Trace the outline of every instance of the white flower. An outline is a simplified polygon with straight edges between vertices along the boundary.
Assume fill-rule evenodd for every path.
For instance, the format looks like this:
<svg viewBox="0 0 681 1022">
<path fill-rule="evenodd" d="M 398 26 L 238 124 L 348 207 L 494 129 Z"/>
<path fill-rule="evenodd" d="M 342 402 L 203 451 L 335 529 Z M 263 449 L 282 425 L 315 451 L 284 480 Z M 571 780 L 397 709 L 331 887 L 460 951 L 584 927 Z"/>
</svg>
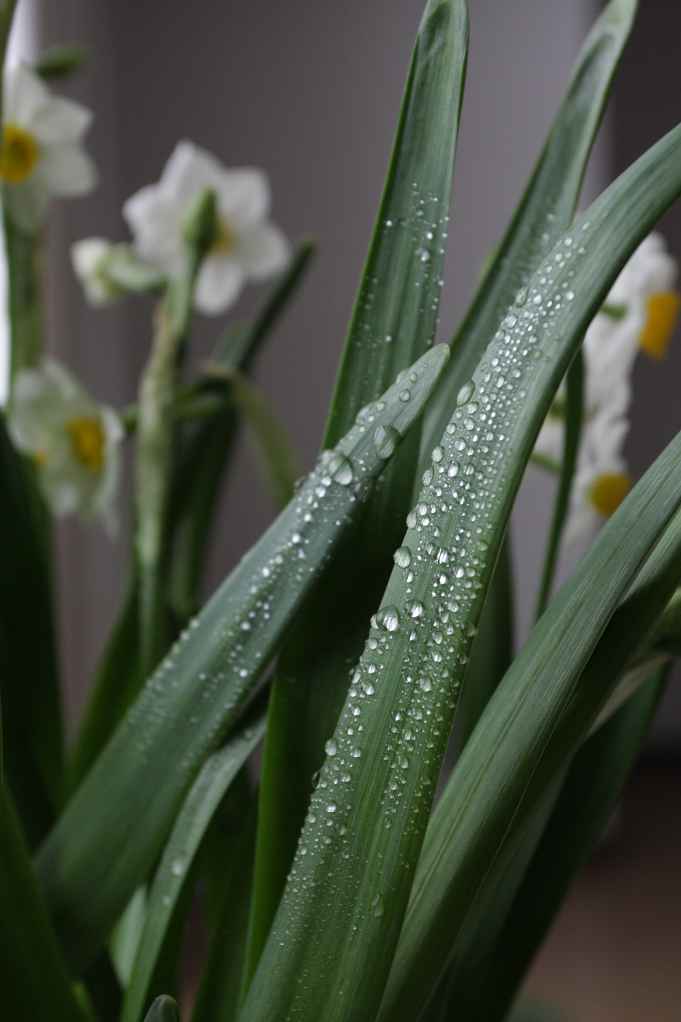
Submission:
<svg viewBox="0 0 681 1022">
<path fill-rule="evenodd" d="M 639 350 L 658 360 L 663 357 L 676 324 L 681 298 L 674 288 L 678 268 L 659 235 L 650 235 L 637 249 L 616 280 L 601 311 L 593 320 L 584 338 L 584 413 L 578 458 L 565 541 L 572 543 L 591 536 L 607 517 L 614 512 L 632 486 L 623 451 L 629 427 L 629 413 L 632 395 L 631 373 Z M 563 384 L 536 441 L 535 452 L 538 458 L 559 467 L 562 458 L 564 434 L 565 388 Z"/>
<path fill-rule="evenodd" d="M 71 254 L 73 268 L 83 287 L 87 300 L 94 306 L 108 305 L 120 296 L 121 291 L 107 274 L 107 267 L 110 259 L 116 250 L 116 245 L 104 239 L 92 237 L 80 240 L 72 245 Z"/>
<path fill-rule="evenodd" d="M 83 106 L 70 100 L 53 96 L 39 77 L 25 66 L 21 65 L 8 70 L 5 82 L 4 119 L 0 149 L 0 179 L 5 183 L 4 194 L 13 221 L 23 230 L 34 233 L 44 218 L 50 196 L 71 197 L 84 195 L 96 185 L 96 171 L 93 162 L 83 148 L 82 138 L 91 121 L 91 113 Z"/>
<path fill-rule="evenodd" d="M 65 368 L 48 359 L 40 368 L 21 371 L 17 376 L 13 389 L 9 420 L 10 431 L 18 448 L 32 457 L 37 465 L 39 481 L 47 502 L 55 514 L 61 515 L 78 511 L 85 517 L 102 516 L 110 527 L 115 524 L 113 505 L 118 484 L 120 447 L 123 431 L 119 418 L 111 408 L 95 402 Z"/>
<path fill-rule="evenodd" d="M 237 298 L 246 280 L 262 280 L 281 270 L 288 259 L 289 246 L 282 232 L 268 220 L 270 201 L 269 185 L 263 172 L 253 168 L 226 169 L 209 153 L 186 141 L 178 144 L 166 165 L 158 184 L 144 187 L 125 202 L 123 213 L 134 236 L 136 248 L 141 256 L 171 275 L 178 274 L 183 264 L 183 226 L 193 200 L 206 188 L 215 191 L 219 221 L 219 237 L 202 265 L 197 282 L 195 305 L 201 311 L 210 315 L 224 312 Z"/>
</svg>

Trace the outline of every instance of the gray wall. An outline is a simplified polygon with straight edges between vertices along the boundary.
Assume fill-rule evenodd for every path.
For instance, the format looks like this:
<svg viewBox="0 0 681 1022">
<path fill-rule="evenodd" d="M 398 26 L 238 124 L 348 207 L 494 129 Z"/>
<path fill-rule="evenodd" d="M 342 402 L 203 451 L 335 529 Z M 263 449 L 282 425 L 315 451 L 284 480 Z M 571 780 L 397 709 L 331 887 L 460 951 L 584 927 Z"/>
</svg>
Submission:
<svg viewBox="0 0 681 1022">
<path fill-rule="evenodd" d="M 184 136 L 210 148 L 228 164 L 252 163 L 267 168 L 273 184 L 275 216 L 292 238 L 311 234 L 319 240 L 320 253 L 303 294 L 263 358 L 258 378 L 290 431 L 306 465 L 317 450 L 337 361 L 384 176 L 412 40 L 421 12 L 421 0 L 330 3 L 205 0 L 203 4 L 66 0 L 58 6 L 42 5 L 44 39 L 85 38 L 92 42 L 95 60 L 73 90 L 98 111 L 92 138 L 104 182 L 96 197 L 63 208 L 54 249 L 88 232 L 123 237 L 125 230 L 117 212 L 123 197 L 155 178 L 177 139 Z M 590 0 L 472 0 L 471 52 L 457 167 L 441 335 L 447 339 L 464 308 L 482 264 L 513 208 L 559 100 L 575 54 L 598 4 Z M 95 313 L 85 309 L 70 275 L 53 260 L 52 342 L 102 396 L 117 402 L 130 399 L 148 343 L 147 306 Z M 62 572 L 69 597 L 63 615 L 70 704 L 76 710 L 113 610 L 126 552 L 124 543 L 114 547 L 75 524 L 67 526 L 62 535 Z M 217 582 L 269 521 L 273 512 L 248 449 L 239 452 L 238 484 L 226 497 L 212 564 L 212 580 Z M 536 539 L 549 518 L 551 489 L 538 472 L 531 472 L 521 494 L 514 530 L 521 599 L 521 631 L 525 633 L 541 550 Z M 592 195 L 610 176 L 610 164 L 627 158 L 613 140 L 609 122 L 586 188 Z M 197 330 L 196 350 L 205 352 L 220 323 L 205 319 Z M 259 294 L 252 290 L 234 315 L 251 309 Z M 634 450 L 637 465 L 653 452 Z M 626 97 L 626 82 L 616 95 Z"/>
</svg>

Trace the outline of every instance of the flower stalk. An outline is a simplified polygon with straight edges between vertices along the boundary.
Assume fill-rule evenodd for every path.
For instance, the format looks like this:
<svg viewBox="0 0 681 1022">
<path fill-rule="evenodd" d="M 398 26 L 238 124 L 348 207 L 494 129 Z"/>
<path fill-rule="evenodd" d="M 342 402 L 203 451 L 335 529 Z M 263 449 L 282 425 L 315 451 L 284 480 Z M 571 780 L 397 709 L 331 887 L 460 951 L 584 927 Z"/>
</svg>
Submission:
<svg viewBox="0 0 681 1022">
<path fill-rule="evenodd" d="M 139 415 L 137 425 L 137 451 L 135 481 L 137 518 L 136 553 L 140 582 L 140 651 L 142 671 L 145 675 L 152 669 L 164 649 L 165 635 L 161 564 L 166 514 L 172 464 L 173 424 L 172 412 L 176 391 L 179 359 L 189 326 L 196 279 L 202 262 L 214 241 L 215 229 L 215 197 L 208 190 L 199 197 L 188 218 L 185 233 L 185 270 L 170 281 L 165 295 L 157 307 L 151 355 L 142 376 L 139 395 Z"/>
</svg>

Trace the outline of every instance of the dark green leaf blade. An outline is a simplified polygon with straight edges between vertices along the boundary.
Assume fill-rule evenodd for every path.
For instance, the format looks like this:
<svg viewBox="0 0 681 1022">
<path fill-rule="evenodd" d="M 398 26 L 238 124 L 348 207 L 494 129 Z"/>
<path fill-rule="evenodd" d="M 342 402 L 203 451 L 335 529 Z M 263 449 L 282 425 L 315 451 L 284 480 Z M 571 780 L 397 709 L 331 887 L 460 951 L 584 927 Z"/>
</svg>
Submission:
<svg viewBox="0 0 681 1022">
<path fill-rule="evenodd" d="M 52 591 L 48 557 L 40 517 L 44 511 L 31 476 L 32 468 L 14 449 L 7 433 L 4 417 L 0 416 L 0 519 L 3 529 L 4 551 L 0 566 L 0 695 L 2 704 L 4 736 L 4 762 L 6 777 L 30 845 L 42 839 L 51 824 L 61 795 L 62 745 L 62 719 L 52 605 Z"/>
<path fill-rule="evenodd" d="M 178 814 L 151 886 L 145 922 L 131 978 L 124 999 L 121 1022 L 137 1022 L 149 995 L 150 985 L 174 911 L 193 861 L 206 831 L 229 786 L 246 760 L 261 741 L 265 727 L 264 715 L 260 713 L 238 732 L 219 750 L 207 759 L 192 785 Z"/>
<path fill-rule="evenodd" d="M 37 886 L 30 859 L 15 812 L 4 785 L 0 782 L 0 917 L 3 931 L 0 958 L 0 987 L 2 991 L 3 1015 L 11 1019 L 49 1019 L 55 1022 L 85 1022 L 86 1014 L 80 1007 L 75 997 Z"/>
<path fill-rule="evenodd" d="M 419 415 L 448 355 L 447 346 L 439 346 L 420 358 L 409 374 L 410 400 L 404 400 L 405 383 L 395 383 L 380 400 L 359 414 L 355 425 L 331 453 L 326 451 L 291 503 L 225 581 L 160 665 L 67 807 L 40 852 L 38 862 L 43 887 L 65 951 L 75 969 L 88 963 L 158 855 L 183 797 L 207 755 L 216 748 L 243 711 L 302 598 L 330 559 L 335 545 L 370 492 L 373 483 Z"/>
<path fill-rule="evenodd" d="M 499 936 L 493 962 L 488 964 L 491 982 L 486 983 L 478 1001 L 480 1022 L 502 1022 L 534 953 L 539 947 L 576 873 L 586 861 L 605 831 L 619 800 L 625 783 L 638 756 L 666 683 L 668 666 L 660 670 L 601 728 L 589 739 L 574 760 L 549 821 L 528 867 L 525 879 L 515 897 L 508 919 Z"/>
<path fill-rule="evenodd" d="M 433 339 L 437 321 L 452 175 L 466 65 L 468 30 L 466 4 L 460 0 L 432 0 L 426 5 L 413 54 L 387 179 L 341 363 L 324 442 L 333 443 L 364 401 L 375 398 L 394 373 L 408 365 Z M 294 624 L 281 657 L 273 689 L 261 787 L 255 883 L 247 972 L 250 979 L 270 928 L 308 804 L 311 779 L 323 759 L 323 743 L 333 729 L 347 689 L 347 669 L 360 653 L 367 618 L 375 607 L 387 579 L 412 490 L 419 441 L 415 431 L 386 474 L 355 532 L 349 535 L 333 569 L 313 591 Z M 332 618 L 336 622 L 332 639 L 325 625 Z M 301 715 L 306 721 L 304 740 L 299 738 Z M 358 546 L 364 551 L 361 559 L 354 556 Z"/>
</svg>

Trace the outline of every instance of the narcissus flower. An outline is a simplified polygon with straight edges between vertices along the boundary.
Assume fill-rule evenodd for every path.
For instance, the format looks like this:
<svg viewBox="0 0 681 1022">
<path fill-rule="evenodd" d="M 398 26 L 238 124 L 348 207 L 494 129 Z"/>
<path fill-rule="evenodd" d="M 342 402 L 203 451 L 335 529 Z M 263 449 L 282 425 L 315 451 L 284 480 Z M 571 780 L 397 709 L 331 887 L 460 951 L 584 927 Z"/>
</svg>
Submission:
<svg viewBox="0 0 681 1022">
<path fill-rule="evenodd" d="M 27 232 L 36 232 L 44 218 L 50 197 L 74 197 L 86 194 L 96 185 L 95 165 L 84 149 L 82 140 L 91 120 L 91 112 L 78 103 L 52 95 L 40 78 L 24 65 L 11 68 L 6 75 L 2 137 L 0 144 L 0 179 L 4 185 L 5 200 L 11 217 L 18 227 Z"/>
<path fill-rule="evenodd" d="M 585 374 L 584 415 L 579 453 L 566 536 L 567 542 L 576 542 L 589 536 L 615 511 L 632 486 L 623 450 L 629 427 L 629 412 L 632 394 L 632 372 L 637 354 L 641 351 L 656 359 L 664 357 L 677 321 L 681 298 L 674 288 L 678 268 L 659 235 L 651 235 L 640 245 L 615 282 L 601 311 L 591 323 L 583 343 Z M 562 456 L 564 435 L 565 389 L 561 387 L 537 440 L 535 451 L 539 458 L 559 466 Z"/>
<path fill-rule="evenodd" d="M 50 507 L 56 515 L 78 512 L 85 517 L 101 516 L 109 526 L 115 525 L 113 506 L 118 483 L 120 444 L 123 432 L 119 418 L 112 409 L 94 401 L 64 367 L 48 359 L 40 368 L 19 372 L 14 384 L 9 419 L 10 430 L 17 447 L 35 460 L 41 488 Z"/>
<path fill-rule="evenodd" d="M 253 168 L 227 169 L 211 154 L 186 141 L 179 143 L 167 163 L 158 184 L 144 187 L 125 203 L 123 212 L 141 256 L 171 276 L 182 268 L 184 243 L 183 226 L 192 203 L 203 190 L 210 189 L 215 191 L 219 221 L 218 235 L 211 251 L 204 260 L 198 277 L 195 300 L 196 307 L 206 314 L 220 314 L 233 304 L 247 280 L 263 280 L 280 271 L 288 260 L 289 246 L 282 232 L 269 221 L 270 191 L 264 172 Z"/>
</svg>

